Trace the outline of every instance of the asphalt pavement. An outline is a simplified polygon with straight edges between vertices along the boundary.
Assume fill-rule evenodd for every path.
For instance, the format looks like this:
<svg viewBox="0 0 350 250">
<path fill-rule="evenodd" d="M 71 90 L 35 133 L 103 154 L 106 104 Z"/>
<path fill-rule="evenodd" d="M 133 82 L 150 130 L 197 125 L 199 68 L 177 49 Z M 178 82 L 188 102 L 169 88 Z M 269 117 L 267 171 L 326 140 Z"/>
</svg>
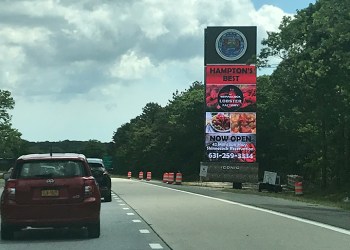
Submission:
<svg viewBox="0 0 350 250">
<path fill-rule="evenodd" d="M 259 203 L 268 205 L 273 202 L 286 207 L 291 205 L 296 207 L 308 204 L 295 204 L 290 200 L 291 204 L 284 204 L 283 201 L 258 196 L 246 195 L 237 198 L 235 193 L 229 193 L 207 187 L 194 187 L 163 184 L 158 182 L 133 180 L 113 179 L 113 190 L 131 207 L 136 211 L 145 222 L 149 224 L 152 228 L 171 249 L 182 250 L 199 249 L 203 250 L 222 249 L 267 250 L 276 249 L 292 250 L 297 249 L 313 250 L 326 249 L 348 250 L 350 245 L 350 231 L 337 227 L 311 220 L 305 219 L 269 209 L 258 207 Z"/>
<path fill-rule="evenodd" d="M 132 250 L 147 249 L 174 249 L 178 250 L 203 249 L 269 249 L 303 249 L 307 250 L 320 249 L 349 249 L 350 243 L 349 221 L 350 217 L 349 211 L 306 203 L 265 196 L 241 193 L 227 192 L 222 188 L 214 187 L 165 184 L 159 181 L 144 181 L 113 178 L 113 202 L 102 202 L 101 217 L 101 238 L 88 240 L 86 230 L 70 229 L 34 229 L 24 230 L 16 233 L 14 241 L 0 241 L 0 249 L 13 250 L 26 249 L 45 250 L 49 248 L 69 250 L 110 249 Z M 4 182 L 0 179 L 0 186 Z"/>
<path fill-rule="evenodd" d="M 350 230 L 350 211 L 334 207 L 317 204 L 279 198 L 262 195 L 264 194 L 256 195 L 249 193 L 245 194 L 244 191 L 239 193 L 228 191 L 227 186 L 228 184 L 223 183 L 207 184 L 201 186 L 168 184 L 158 181 L 151 181 L 153 184 L 185 191 L 221 199 L 235 202 L 256 207 L 270 210 L 293 216 L 294 216 L 313 221 L 323 223 L 348 230 Z"/>
</svg>

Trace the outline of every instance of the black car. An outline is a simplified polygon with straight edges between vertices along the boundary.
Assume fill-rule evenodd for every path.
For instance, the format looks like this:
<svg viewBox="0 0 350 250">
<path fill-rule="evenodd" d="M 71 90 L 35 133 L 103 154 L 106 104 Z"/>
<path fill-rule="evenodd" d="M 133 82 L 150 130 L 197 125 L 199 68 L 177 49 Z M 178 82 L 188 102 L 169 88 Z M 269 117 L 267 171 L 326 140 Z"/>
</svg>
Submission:
<svg viewBox="0 0 350 250">
<path fill-rule="evenodd" d="M 87 158 L 87 161 L 91 169 L 92 174 L 96 180 L 99 186 L 101 197 L 105 200 L 103 201 L 109 202 L 112 200 L 111 193 L 111 178 L 108 172 L 104 166 L 103 160 L 98 158 Z"/>
</svg>

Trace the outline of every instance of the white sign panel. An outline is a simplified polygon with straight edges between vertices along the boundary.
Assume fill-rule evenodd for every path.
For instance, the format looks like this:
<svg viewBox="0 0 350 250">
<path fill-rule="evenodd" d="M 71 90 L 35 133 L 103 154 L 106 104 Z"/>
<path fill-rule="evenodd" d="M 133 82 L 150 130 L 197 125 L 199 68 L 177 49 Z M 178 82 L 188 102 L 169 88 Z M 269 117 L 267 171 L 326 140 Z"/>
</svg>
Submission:
<svg viewBox="0 0 350 250">
<path fill-rule="evenodd" d="M 208 166 L 201 166 L 200 168 L 200 172 L 199 176 L 203 177 L 207 177 Z"/>
<path fill-rule="evenodd" d="M 276 184 L 277 173 L 274 172 L 264 171 L 264 176 L 263 183 L 268 183 L 274 185 Z"/>
</svg>

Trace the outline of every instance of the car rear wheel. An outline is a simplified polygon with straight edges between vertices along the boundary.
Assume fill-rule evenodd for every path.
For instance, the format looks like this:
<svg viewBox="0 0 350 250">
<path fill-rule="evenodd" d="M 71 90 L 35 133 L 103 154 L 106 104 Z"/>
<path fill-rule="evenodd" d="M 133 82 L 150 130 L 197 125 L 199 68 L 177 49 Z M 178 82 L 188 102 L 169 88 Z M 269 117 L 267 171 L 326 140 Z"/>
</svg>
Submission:
<svg viewBox="0 0 350 250">
<path fill-rule="evenodd" d="M 88 225 L 87 228 L 88 234 L 88 238 L 99 238 L 100 234 L 100 220 L 99 222 L 92 224 Z"/>
<path fill-rule="evenodd" d="M 108 194 L 104 197 L 104 201 L 107 202 L 111 202 L 112 200 L 111 190 L 109 190 Z"/>
<path fill-rule="evenodd" d="M 14 230 L 11 226 L 3 224 L 2 222 L 1 225 L 1 239 L 4 240 L 12 240 L 14 237 Z"/>
</svg>

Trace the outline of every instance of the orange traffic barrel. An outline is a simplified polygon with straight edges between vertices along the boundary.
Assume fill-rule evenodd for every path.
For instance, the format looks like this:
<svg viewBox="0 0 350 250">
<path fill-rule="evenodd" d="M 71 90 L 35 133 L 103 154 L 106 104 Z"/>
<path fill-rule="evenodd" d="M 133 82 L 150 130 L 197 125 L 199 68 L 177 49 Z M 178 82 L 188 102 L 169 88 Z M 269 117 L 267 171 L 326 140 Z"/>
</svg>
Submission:
<svg viewBox="0 0 350 250">
<path fill-rule="evenodd" d="M 182 173 L 178 172 L 177 174 L 176 172 L 175 184 L 180 185 L 182 182 Z"/>
<path fill-rule="evenodd" d="M 303 189 L 302 182 L 295 182 L 295 195 L 302 195 L 303 193 Z"/>
<path fill-rule="evenodd" d="M 169 173 L 168 178 L 167 184 L 168 182 L 168 184 L 172 184 L 174 181 L 174 173 Z"/>
<path fill-rule="evenodd" d="M 143 172 L 141 170 L 139 173 L 139 180 L 142 180 L 143 178 Z"/>
<path fill-rule="evenodd" d="M 151 172 L 147 172 L 146 179 L 148 181 L 152 180 L 151 179 Z"/>
<path fill-rule="evenodd" d="M 128 179 L 131 179 L 132 172 L 130 170 L 128 173 Z"/>
<path fill-rule="evenodd" d="M 168 181 L 168 173 L 164 173 L 163 176 L 163 183 L 167 183 Z"/>
</svg>

